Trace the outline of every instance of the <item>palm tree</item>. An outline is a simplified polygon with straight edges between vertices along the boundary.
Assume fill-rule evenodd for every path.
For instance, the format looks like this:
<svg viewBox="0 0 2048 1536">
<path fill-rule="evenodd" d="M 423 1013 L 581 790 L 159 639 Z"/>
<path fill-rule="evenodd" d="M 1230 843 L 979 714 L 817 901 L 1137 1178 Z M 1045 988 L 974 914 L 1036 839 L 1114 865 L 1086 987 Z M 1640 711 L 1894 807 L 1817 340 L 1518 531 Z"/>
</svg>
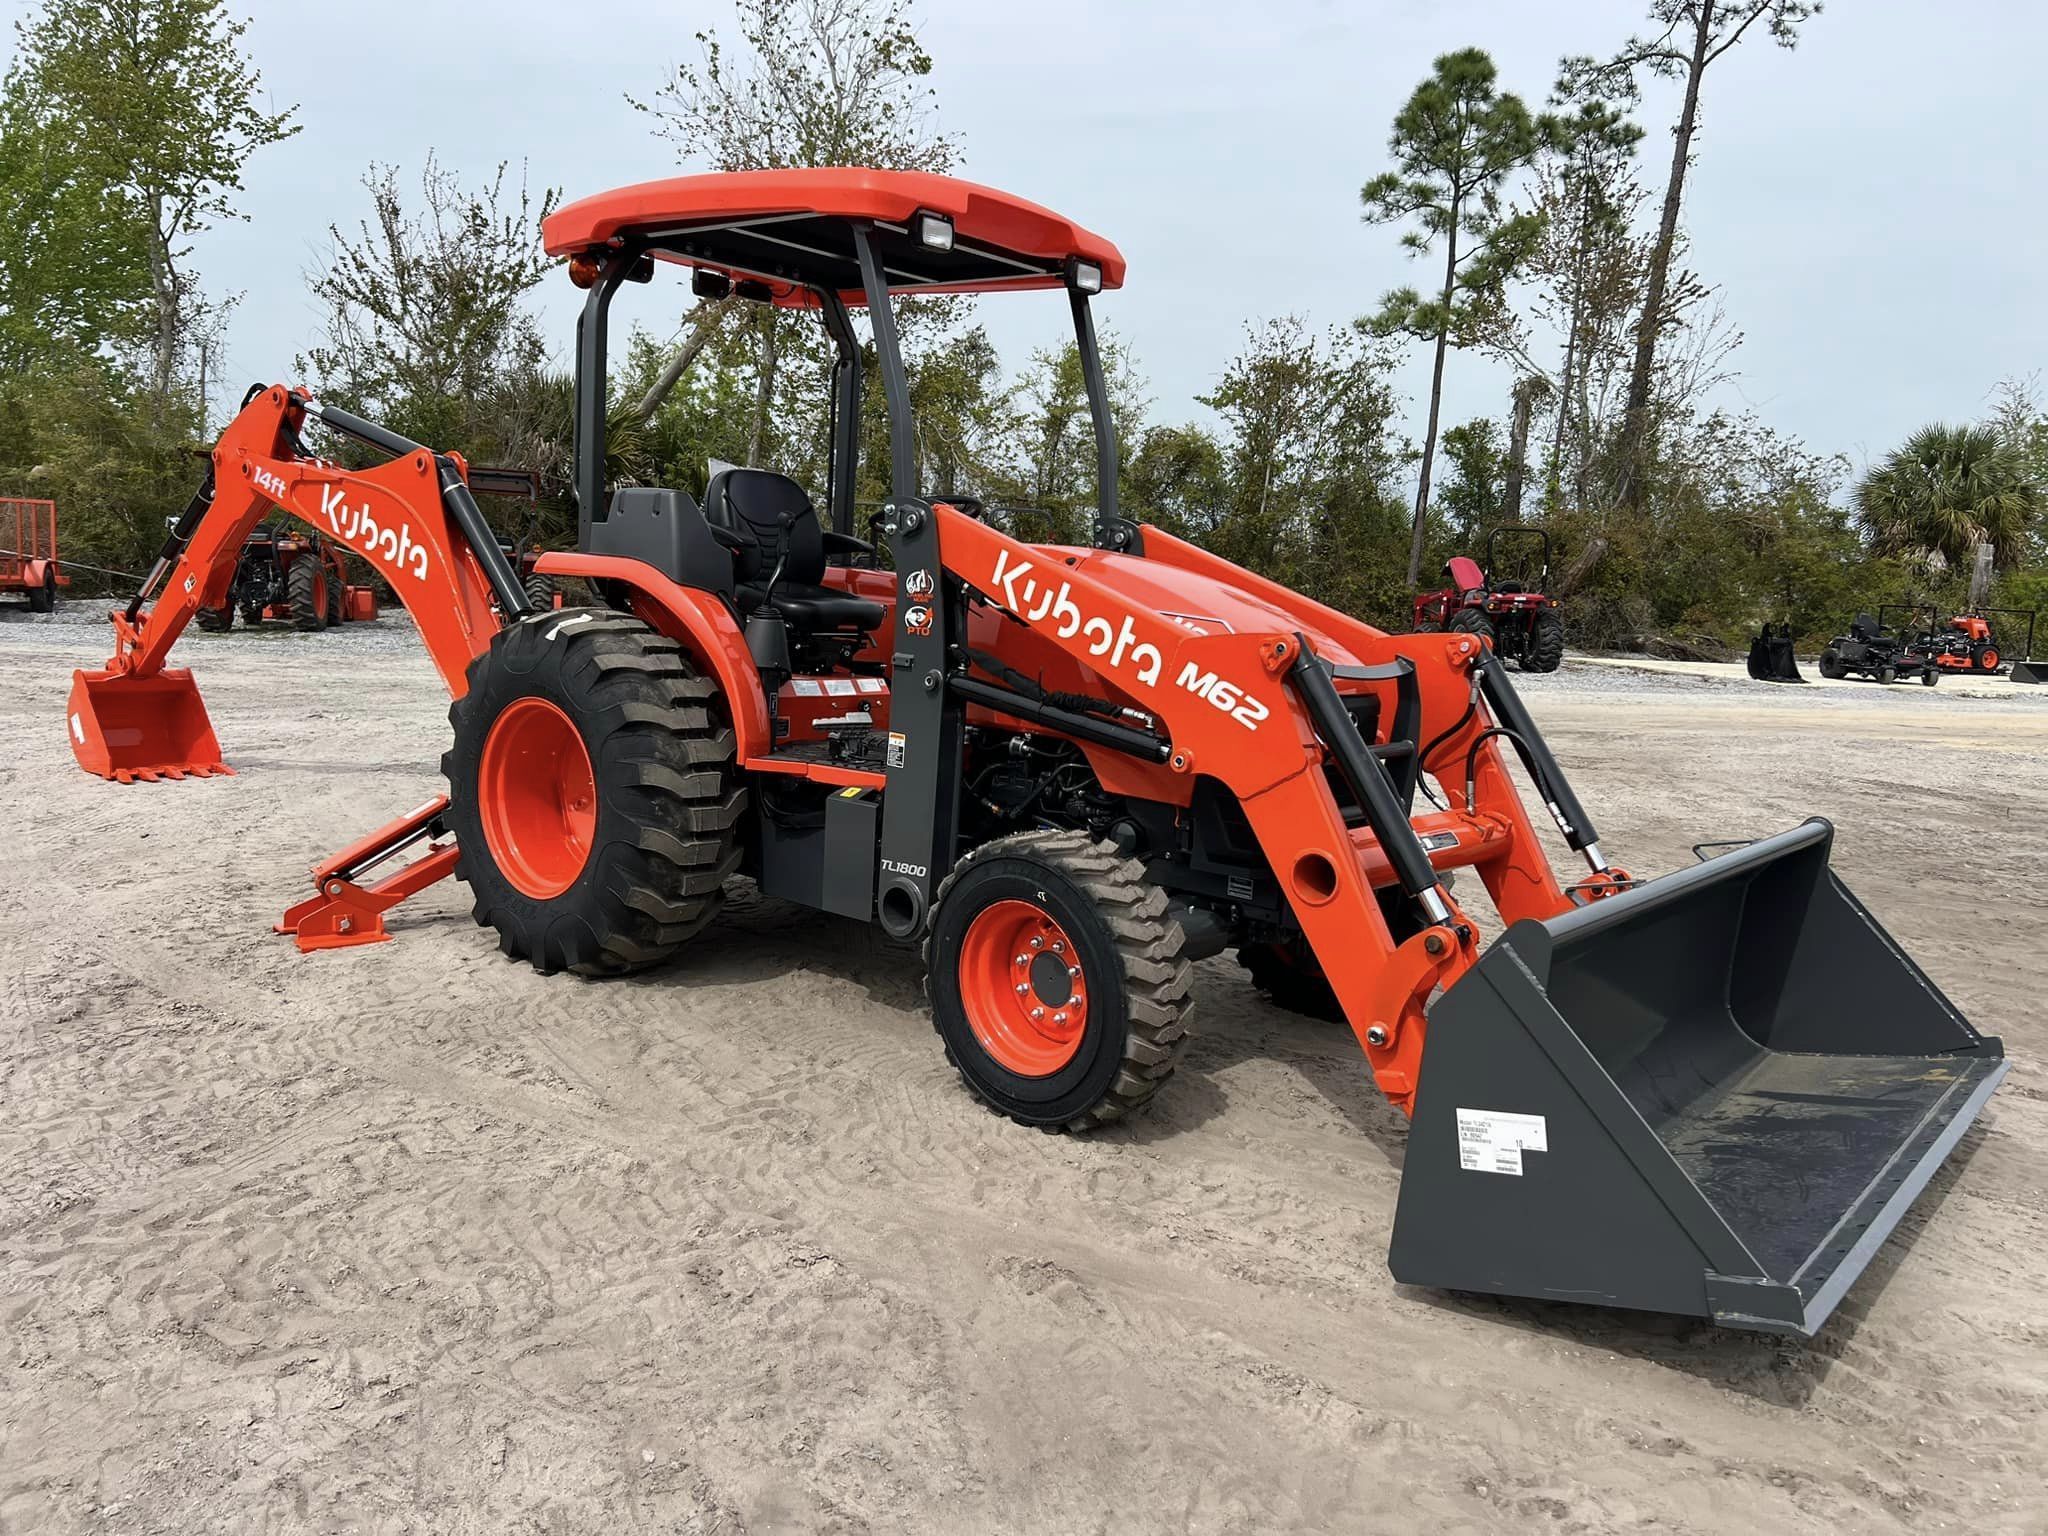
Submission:
<svg viewBox="0 0 2048 1536">
<path fill-rule="evenodd" d="M 1969 569 L 1979 545 L 1990 544 L 1996 565 L 2009 567 L 2020 560 L 2027 526 L 2044 503 L 2044 488 L 2030 479 L 2024 460 L 1994 428 L 1974 425 L 1955 427 L 1936 424 L 1921 428 L 1862 478 L 1855 491 L 1856 518 L 1878 553 L 1939 554 L 1950 569 Z"/>
</svg>

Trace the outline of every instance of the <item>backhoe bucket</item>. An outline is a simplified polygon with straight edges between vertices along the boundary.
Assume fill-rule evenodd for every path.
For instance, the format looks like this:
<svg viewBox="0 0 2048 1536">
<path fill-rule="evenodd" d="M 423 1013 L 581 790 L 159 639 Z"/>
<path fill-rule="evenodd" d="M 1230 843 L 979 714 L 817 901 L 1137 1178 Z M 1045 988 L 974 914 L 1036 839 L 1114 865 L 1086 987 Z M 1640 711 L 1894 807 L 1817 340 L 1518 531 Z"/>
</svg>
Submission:
<svg viewBox="0 0 2048 1536">
<path fill-rule="evenodd" d="M 225 764 L 206 710 L 189 671 L 167 669 L 153 675 L 137 676 L 101 671 L 76 671 L 67 709 L 68 734 L 74 755 L 88 772 L 121 782 L 233 773 Z"/>
<path fill-rule="evenodd" d="M 1550 920 L 1515 923 L 1433 1007 L 1389 1257 L 1402 1283 L 1706 1316 L 1729 1327 L 1814 1335 L 1976 1117 L 2008 1067 L 1999 1040 L 1978 1035 L 1828 868 L 1832 826 L 1820 819 Z"/>
</svg>

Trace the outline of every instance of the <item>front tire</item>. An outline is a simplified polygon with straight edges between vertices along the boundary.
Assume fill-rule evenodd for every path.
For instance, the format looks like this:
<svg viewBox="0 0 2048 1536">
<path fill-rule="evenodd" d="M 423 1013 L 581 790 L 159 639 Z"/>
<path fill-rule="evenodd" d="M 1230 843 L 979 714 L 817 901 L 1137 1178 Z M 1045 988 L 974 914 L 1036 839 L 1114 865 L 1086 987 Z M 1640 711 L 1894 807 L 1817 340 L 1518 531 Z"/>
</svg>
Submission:
<svg viewBox="0 0 2048 1536">
<path fill-rule="evenodd" d="M 498 931 L 501 950 L 545 973 L 565 969 L 587 976 L 620 975 L 666 962 L 711 921 L 740 859 L 736 836 L 746 794 L 736 781 L 734 740 L 715 681 L 701 676 L 680 646 L 638 620 L 606 610 L 581 609 L 536 616 L 505 627 L 468 670 L 468 693 L 449 710 L 455 741 L 440 765 L 449 785 L 448 823 L 460 847 L 456 873 L 475 894 L 474 920 Z"/>
<path fill-rule="evenodd" d="M 926 990 L 946 1053 L 971 1092 L 994 1110 L 1022 1124 L 1079 1132 L 1117 1119 L 1145 1104 L 1171 1074 L 1185 1046 L 1191 972 L 1181 926 L 1167 915 L 1167 895 L 1146 879 L 1142 865 L 1076 831 L 1040 830 L 994 840 L 966 856 L 940 888 L 925 949 Z"/>
<path fill-rule="evenodd" d="M 201 632 L 224 633 L 231 629 L 235 619 L 235 609 L 231 603 L 218 608 L 201 607 L 195 610 L 194 621 Z"/>
<path fill-rule="evenodd" d="M 330 627 L 340 626 L 346 619 L 346 583 L 341 573 L 330 568 L 326 574 L 324 612 L 326 624 Z"/>
<path fill-rule="evenodd" d="M 1523 671 L 1546 673 L 1556 672 L 1561 664 L 1565 648 L 1564 631 L 1561 615 L 1550 609 L 1540 609 L 1533 617 L 1529 648 L 1522 660 Z"/>
</svg>

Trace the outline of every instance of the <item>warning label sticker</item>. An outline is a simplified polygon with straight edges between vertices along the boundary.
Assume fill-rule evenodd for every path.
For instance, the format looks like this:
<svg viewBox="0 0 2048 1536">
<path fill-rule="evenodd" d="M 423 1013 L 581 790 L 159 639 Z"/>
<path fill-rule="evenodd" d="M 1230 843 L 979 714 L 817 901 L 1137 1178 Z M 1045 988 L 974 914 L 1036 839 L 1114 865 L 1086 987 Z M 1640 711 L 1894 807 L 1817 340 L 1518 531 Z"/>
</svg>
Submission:
<svg viewBox="0 0 2048 1536">
<path fill-rule="evenodd" d="M 1461 1169 L 1519 1176 L 1523 1174 L 1522 1155 L 1523 1151 L 1547 1151 L 1546 1125 L 1544 1116 L 1460 1108 L 1456 1111 Z"/>
<path fill-rule="evenodd" d="M 888 734 L 886 750 L 886 767 L 890 769 L 901 768 L 904 763 L 907 740 L 905 733 L 893 731 Z"/>
</svg>

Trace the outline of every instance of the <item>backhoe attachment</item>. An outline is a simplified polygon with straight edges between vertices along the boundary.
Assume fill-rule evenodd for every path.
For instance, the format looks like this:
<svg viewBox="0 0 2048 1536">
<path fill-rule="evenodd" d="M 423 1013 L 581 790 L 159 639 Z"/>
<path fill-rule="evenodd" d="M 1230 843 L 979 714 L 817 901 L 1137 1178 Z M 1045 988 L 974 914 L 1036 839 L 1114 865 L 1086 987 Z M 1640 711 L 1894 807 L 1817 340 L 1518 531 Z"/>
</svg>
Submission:
<svg viewBox="0 0 2048 1536">
<path fill-rule="evenodd" d="M 75 757 L 88 772 L 124 783 L 230 773 L 191 672 L 164 666 L 170 648 L 200 608 L 222 606 L 247 533 L 277 507 L 367 560 L 407 605 L 450 692 L 460 697 L 469 661 L 487 646 L 501 619 L 523 615 L 532 605 L 469 492 L 462 464 L 344 411 L 321 405 L 302 392 L 275 386 L 254 389 L 215 447 L 204 482 L 173 526 L 146 581 L 124 610 L 112 615 L 117 647 L 104 669 L 76 671 L 67 709 L 68 732 Z M 391 456 L 386 462 L 358 472 L 306 453 L 299 434 L 311 421 Z"/>
</svg>

